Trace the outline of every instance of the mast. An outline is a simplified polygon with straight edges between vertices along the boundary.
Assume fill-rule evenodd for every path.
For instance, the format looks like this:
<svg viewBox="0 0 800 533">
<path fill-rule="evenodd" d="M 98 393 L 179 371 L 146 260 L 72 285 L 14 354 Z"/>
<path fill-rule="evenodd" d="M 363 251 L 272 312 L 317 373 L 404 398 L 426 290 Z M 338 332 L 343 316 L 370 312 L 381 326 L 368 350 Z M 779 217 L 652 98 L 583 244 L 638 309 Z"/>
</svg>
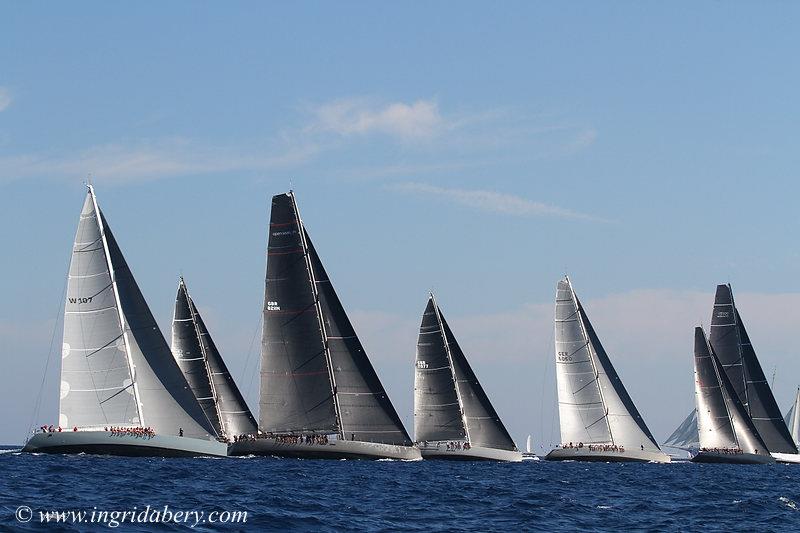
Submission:
<svg viewBox="0 0 800 533">
<path fill-rule="evenodd" d="M 330 350 L 327 332 L 324 322 L 315 273 L 309 255 L 309 249 L 305 234 L 304 225 L 302 221 L 294 193 L 290 189 L 289 193 L 297 220 L 303 254 L 312 290 L 319 328 L 322 335 L 323 342 L 323 346 L 331 389 L 331 393 L 333 398 L 339 436 L 345 441 L 345 432 L 343 426 L 341 412 Z"/>
<path fill-rule="evenodd" d="M 140 427 L 146 427 L 143 415 L 143 410 L 136 378 L 135 367 L 131 355 L 130 346 L 130 342 L 128 338 L 128 330 L 118 290 L 115 271 L 113 266 L 107 241 L 104 222 L 99 208 L 93 186 L 92 184 L 87 185 L 93 204 L 103 246 L 106 263 L 110 275 L 120 328 L 121 328 L 125 351 L 135 402 Z"/>
<path fill-rule="evenodd" d="M 578 323 L 584 337 L 590 355 L 589 359 L 595 375 L 595 382 L 597 386 L 605 414 L 604 418 L 608 429 L 609 435 L 611 439 L 611 443 L 614 444 L 614 439 L 608 415 L 608 405 L 604 397 L 602 386 L 600 386 L 599 373 L 595 361 L 596 356 L 595 349 L 590 341 L 589 335 L 582 320 L 580 319 L 583 314 L 583 310 L 576 297 L 571 281 L 568 276 L 564 276 L 570 289 L 570 293 L 579 317 Z"/>
<path fill-rule="evenodd" d="M 444 342 L 445 351 L 447 355 L 450 367 L 452 377 L 458 401 L 467 442 L 471 443 L 469 428 L 466 417 L 464 408 L 464 404 L 458 382 L 450 346 L 444 330 L 439 308 L 434 295 L 431 291 L 430 295 L 439 327 L 439 330 Z"/>
<path fill-rule="evenodd" d="M 715 355 L 708 339 L 704 334 L 704 338 L 711 360 L 717 380 L 720 386 L 723 397 L 729 396 L 731 391 L 727 391 L 717 363 L 718 359 Z M 741 449 L 741 446 L 738 434 L 737 434 L 735 421 L 732 414 L 731 409 L 726 400 L 724 403 L 729 422 L 733 430 L 733 435 L 737 448 Z"/>
</svg>

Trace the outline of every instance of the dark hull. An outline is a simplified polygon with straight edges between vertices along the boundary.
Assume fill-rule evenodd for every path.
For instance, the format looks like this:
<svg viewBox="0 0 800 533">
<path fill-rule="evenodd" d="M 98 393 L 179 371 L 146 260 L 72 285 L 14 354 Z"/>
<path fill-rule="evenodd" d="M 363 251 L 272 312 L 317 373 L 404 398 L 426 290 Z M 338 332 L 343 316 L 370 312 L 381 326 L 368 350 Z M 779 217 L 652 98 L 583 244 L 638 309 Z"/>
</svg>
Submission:
<svg viewBox="0 0 800 533">
<path fill-rule="evenodd" d="M 157 435 L 149 437 L 113 434 L 103 431 L 80 431 L 71 432 L 38 433 L 32 436 L 22 449 L 23 452 L 57 454 L 88 454 L 139 457 L 176 457 L 227 456 L 227 446 L 221 442 L 185 437 Z"/>
<path fill-rule="evenodd" d="M 228 454 L 232 456 L 246 456 L 251 455 L 306 459 L 366 459 L 370 460 L 385 459 L 408 460 L 420 460 L 421 456 L 418 448 L 411 446 L 403 446 L 366 442 L 333 440 L 326 444 L 309 444 L 301 443 L 291 444 L 279 442 L 271 438 L 260 438 L 255 440 L 236 442 L 229 445 Z"/>
</svg>

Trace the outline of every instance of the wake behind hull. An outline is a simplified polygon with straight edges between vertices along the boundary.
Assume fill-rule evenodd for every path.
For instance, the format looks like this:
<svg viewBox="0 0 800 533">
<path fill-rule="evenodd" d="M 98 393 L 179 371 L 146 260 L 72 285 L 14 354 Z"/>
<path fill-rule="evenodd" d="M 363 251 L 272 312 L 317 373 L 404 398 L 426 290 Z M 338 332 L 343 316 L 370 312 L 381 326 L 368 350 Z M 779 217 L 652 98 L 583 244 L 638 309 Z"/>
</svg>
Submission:
<svg viewBox="0 0 800 533">
<path fill-rule="evenodd" d="M 202 456 L 225 457 L 227 453 L 227 445 L 218 441 L 166 435 L 156 435 L 149 437 L 126 434 L 114 434 L 104 431 L 81 431 L 75 432 L 66 431 L 62 432 L 48 432 L 34 434 L 23 447 L 22 452 L 57 454 L 87 454 L 144 457 L 193 457 Z"/>
<path fill-rule="evenodd" d="M 260 438 L 253 440 L 236 442 L 229 445 L 228 454 L 232 456 L 245 456 L 249 455 L 312 459 L 366 459 L 371 460 L 384 459 L 407 460 L 413 461 L 422 459 L 420 450 L 416 447 L 358 441 L 332 440 L 325 444 L 288 443 L 280 442 L 273 438 Z"/>
<path fill-rule="evenodd" d="M 422 458 L 426 460 L 443 460 L 466 461 L 490 461 L 519 462 L 523 460 L 522 453 L 516 451 L 512 451 L 486 447 L 474 446 L 467 450 L 461 449 L 454 449 L 448 450 L 445 445 L 438 448 L 434 446 L 428 446 L 426 447 L 420 447 Z"/>
<path fill-rule="evenodd" d="M 552 461 L 568 461 L 607 462 L 647 462 L 666 463 L 671 462 L 670 456 L 662 452 L 652 452 L 637 450 L 615 451 L 589 450 L 587 446 L 582 448 L 557 448 L 548 453 L 545 459 Z"/>
<path fill-rule="evenodd" d="M 765 455 L 746 453 L 740 453 L 736 454 L 702 451 L 692 457 L 691 462 L 699 463 L 750 464 L 767 464 L 776 463 L 775 458 L 769 455 Z"/>
</svg>

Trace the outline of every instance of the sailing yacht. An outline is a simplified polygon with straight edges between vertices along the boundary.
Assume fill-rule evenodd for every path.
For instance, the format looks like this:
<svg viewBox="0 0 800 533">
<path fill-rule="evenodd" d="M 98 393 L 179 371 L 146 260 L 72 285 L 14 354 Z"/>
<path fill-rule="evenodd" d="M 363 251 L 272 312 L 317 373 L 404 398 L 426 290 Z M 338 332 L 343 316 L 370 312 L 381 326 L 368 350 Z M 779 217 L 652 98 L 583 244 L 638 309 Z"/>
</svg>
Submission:
<svg viewBox="0 0 800 533">
<path fill-rule="evenodd" d="M 575 293 L 569 278 L 565 277 L 557 286 L 555 314 L 555 347 L 560 429 L 562 444 L 545 457 L 549 460 L 669 462 L 671 458 L 660 449 L 623 385 Z"/>
<path fill-rule="evenodd" d="M 697 410 L 693 409 L 690 413 L 664 442 L 661 447 L 678 449 L 687 452 L 691 455 L 699 449 L 699 437 L 697 427 Z"/>
<path fill-rule="evenodd" d="M 414 399 L 415 438 L 424 459 L 522 461 L 522 456 L 496 412 L 472 369 L 431 293 L 422 318 L 416 351 Z"/>
<path fill-rule="evenodd" d="M 734 389 L 735 393 L 770 452 L 779 462 L 800 463 L 797 446 L 791 436 L 762 369 L 733 298 L 732 290 L 729 284 L 717 285 L 709 337 L 709 341 Z"/>
<path fill-rule="evenodd" d="M 790 432 L 792 438 L 795 443 L 796 444 L 800 445 L 800 387 L 798 387 L 794 402 L 784 419 Z"/>
<path fill-rule="evenodd" d="M 696 327 L 695 332 L 694 357 L 696 410 L 700 449 L 692 458 L 692 462 L 749 464 L 775 463 L 775 459 L 770 454 L 756 427 L 737 396 L 732 383 L 724 371 L 720 361 L 702 328 Z"/>
<path fill-rule="evenodd" d="M 185 280 L 182 276 L 179 282 L 172 325 L 172 352 L 191 389 L 219 437 L 230 442 L 237 436 L 257 433 L 257 423 L 233 379 L 204 323 L 186 286 Z"/>
<path fill-rule="evenodd" d="M 73 248 L 67 286 L 60 379 L 60 412 L 58 426 L 44 426 L 30 438 L 22 450 L 26 452 L 65 453 L 89 453 L 134 456 L 226 456 L 226 445 L 218 441 L 216 432 L 189 388 L 164 339 L 98 204 L 93 187 L 89 185 L 81 213 Z"/>
<path fill-rule="evenodd" d="M 268 246 L 262 342 L 259 434 L 236 440 L 228 450 L 231 455 L 267 455 L 316 458 L 382 458 L 420 460 L 420 451 L 412 442 L 378 377 L 334 289 L 301 219 L 294 192 L 273 196 Z"/>
</svg>

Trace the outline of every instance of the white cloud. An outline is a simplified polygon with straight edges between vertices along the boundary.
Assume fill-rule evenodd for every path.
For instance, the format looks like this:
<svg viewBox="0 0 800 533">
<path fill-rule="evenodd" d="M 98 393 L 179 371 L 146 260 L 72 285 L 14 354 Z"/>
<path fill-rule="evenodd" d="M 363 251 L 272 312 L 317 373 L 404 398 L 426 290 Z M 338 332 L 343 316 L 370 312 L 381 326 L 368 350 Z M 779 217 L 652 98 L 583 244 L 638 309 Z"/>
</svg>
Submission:
<svg viewBox="0 0 800 533">
<path fill-rule="evenodd" d="M 494 191 L 469 189 L 449 188 L 414 182 L 406 182 L 392 185 L 388 188 L 401 192 L 440 197 L 450 202 L 483 211 L 500 213 L 515 216 L 551 216 L 564 218 L 600 221 L 602 220 L 592 216 L 567 209 L 531 200 L 518 196 Z"/>
<path fill-rule="evenodd" d="M 238 171 L 261 171 L 294 165 L 304 162 L 317 153 L 317 146 L 312 144 L 286 147 L 283 151 L 257 146 L 247 148 L 205 145 L 182 139 L 164 139 L 155 141 L 137 141 L 130 143 L 114 143 L 95 146 L 74 154 L 62 155 L 24 155 L 0 157 L 0 183 L 25 178 L 74 179 L 85 177 L 90 172 L 98 182 L 117 183 L 148 181 L 179 176 L 207 174 Z"/>
<path fill-rule="evenodd" d="M 1 112 L 8 108 L 12 102 L 12 98 L 10 93 L 8 89 L 4 87 L 0 87 L 0 112 Z"/>
<path fill-rule="evenodd" d="M 344 136 L 380 133 L 404 140 L 415 140 L 428 139 L 438 134 L 445 127 L 445 122 L 439 111 L 437 102 L 429 100 L 418 100 L 412 103 L 396 102 L 382 105 L 378 105 L 363 99 L 343 99 L 323 104 L 312 110 L 315 117 L 314 123 L 309 128 L 314 131 L 332 132 Z"/>
</svg>

